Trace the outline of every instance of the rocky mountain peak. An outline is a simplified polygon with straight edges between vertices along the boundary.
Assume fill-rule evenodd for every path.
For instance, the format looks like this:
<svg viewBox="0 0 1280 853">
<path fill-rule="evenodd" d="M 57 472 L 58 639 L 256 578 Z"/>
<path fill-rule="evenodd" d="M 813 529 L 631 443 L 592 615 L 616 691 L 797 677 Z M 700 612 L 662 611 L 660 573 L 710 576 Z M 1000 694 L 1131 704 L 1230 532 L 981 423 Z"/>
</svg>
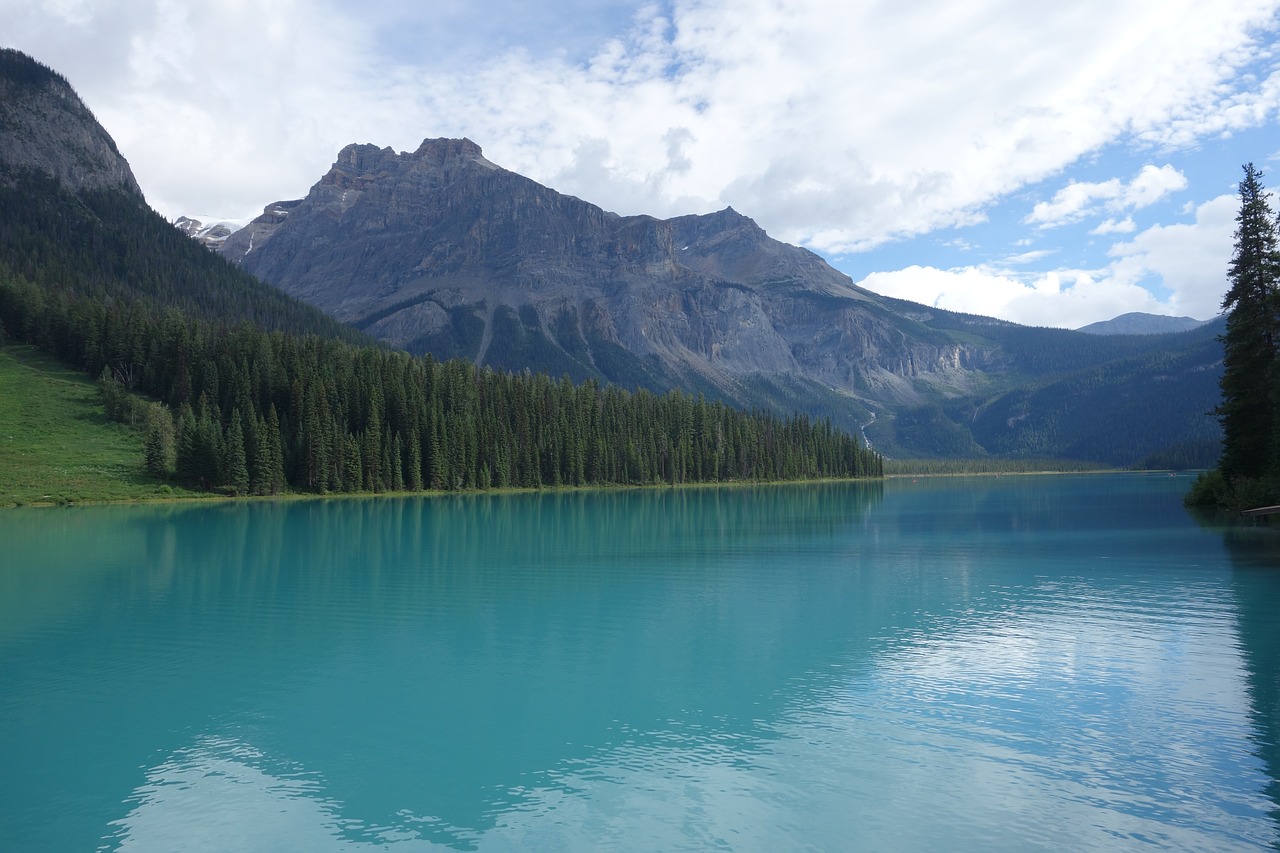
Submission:
<svg viewBox="0 0 1280 853">
<path fill-rule="evenodd" d="M 72 192 L 93 189 L 121 189 L 141 199 L 142 193 L 128 165 L 111 138 L 63 77 L 20 51 L 0 48 L 0 169 L 37 171 L 51 175 Z"/>
<path fill-rule="evenodd" d="M 468 138 L 455 139 L 447 138 L 423 139 L 420 146 L 411 156 L 416 160 L 423 160 L 439 165 L 449 161 L 459 161 L 475 163 L 491 168 L 499 168 L 484 157 L 480 146 Z"/>
<path fill-rule="evenodd" d="M 428 138 L 413 152 L 396 153 L 391 147 L 380 147 L 370 144 L 349 144 L 341 150 L 329 174 L 338 174 L 348 177 L 372 177 L 409 169 L 433 169 L 438 170 L 460 168 L 476 165 L 492 170 L 500 168 L 484 157 L 481 147 L 469 139 Z"/>
</svg>

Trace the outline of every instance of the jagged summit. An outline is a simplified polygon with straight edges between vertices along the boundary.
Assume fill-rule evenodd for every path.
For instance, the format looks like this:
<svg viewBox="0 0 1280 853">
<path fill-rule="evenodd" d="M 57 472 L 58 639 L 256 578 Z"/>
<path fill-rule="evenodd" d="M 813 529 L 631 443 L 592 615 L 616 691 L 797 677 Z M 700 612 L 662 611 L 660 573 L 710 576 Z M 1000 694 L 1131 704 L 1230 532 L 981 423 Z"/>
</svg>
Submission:
<svg viewBox="0 0 1280 853">
<path fill-rule="evenodd" d="M 381 147 L 366 143 L 355 143 L 347 145 L 339 152 L 331 171 L 335 170 L 350 174 L 365 175 L 381 172 L 408 164 L 415 167 L 442 168 L 453 166 L 480 165 L 487 169 L 500 169 L 484 157 L 481 147 L 470 139 L 436 138 L 426 138 L 415 151 L 398 153 L 390 147 Z"/>
<path fill-rule="evenodd" d="M 49 174 L 73 192 L 94 189 L 121 189 L 142 199 L 142 193 L 127 163 L 112 140 L 64 77 L 19 50 L 0 48 L 0 170 L 15 171 L 32 170 Z"/>
</svg>

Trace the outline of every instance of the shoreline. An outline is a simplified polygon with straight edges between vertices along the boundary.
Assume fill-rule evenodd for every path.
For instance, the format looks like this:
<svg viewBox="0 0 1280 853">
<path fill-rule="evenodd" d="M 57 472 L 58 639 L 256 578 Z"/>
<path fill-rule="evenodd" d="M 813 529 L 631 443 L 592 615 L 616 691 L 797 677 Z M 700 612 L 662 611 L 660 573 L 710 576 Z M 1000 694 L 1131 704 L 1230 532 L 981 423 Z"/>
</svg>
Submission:
<svg viewBox="0 0 1280 853">
<path fill-rule="evenodd" d="M 733 488 L 769 486 L 814 485 L 838 483 L 882 482 L 889 477 L 850 477 L 785 480 L 736 480 L 676 483 L 574 485 L 530 487 L 509 487 L 486 489 L 363 492 L 334 492 L 324 493 L 292 492 L 273 495 L 253 495 L 235 496 L 212 494 L 161 497 L 10 502 L 0 503 L 0 512 L 12 509 L 136 505 L 230 503 L 273 501 L 298 501 L 344 499 L 358 499 L 502 495 L 604 491 L 675 489 Z"/>
</svg>

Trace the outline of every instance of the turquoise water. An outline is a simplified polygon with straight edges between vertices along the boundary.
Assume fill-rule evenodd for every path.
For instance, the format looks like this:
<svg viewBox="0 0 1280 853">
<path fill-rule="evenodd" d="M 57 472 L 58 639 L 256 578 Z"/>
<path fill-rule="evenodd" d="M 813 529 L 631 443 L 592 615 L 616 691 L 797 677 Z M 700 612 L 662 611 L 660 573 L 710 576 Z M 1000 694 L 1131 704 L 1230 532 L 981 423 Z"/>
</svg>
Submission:
<svg viewBox="0 0 1280 853">
<path fill-rule="evenodd" d="M 1188 477 L 1099 475 L 922 480 L 868 484 L 136 507 L 94 507 L 0 511 L 0 850 L 961 850 L 1272 849 L 1280 838 L 1280 576 L 1272 531 L 1202 529 L 1179 506 Z"/>
</svg>

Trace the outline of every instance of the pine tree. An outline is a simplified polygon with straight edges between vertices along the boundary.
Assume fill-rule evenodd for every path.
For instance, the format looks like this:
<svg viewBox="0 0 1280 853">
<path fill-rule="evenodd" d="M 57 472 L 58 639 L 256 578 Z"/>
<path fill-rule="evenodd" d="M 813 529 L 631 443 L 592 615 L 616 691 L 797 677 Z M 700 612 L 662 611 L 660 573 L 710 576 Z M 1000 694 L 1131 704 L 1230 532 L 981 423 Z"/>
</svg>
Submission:
<svg viewBox="0 0 1280 853">
<path fill-rule="evenodd" d="M 1228 274 L 1230 285 L 1221 307 L 1229 313 L 1223 341 L 1224 351 L 1223 373 L 1220 383 L 1223 399 L 1216 412 L 1223 428 L 1223 449 L 1219 467 L 1229 482 L 1239 488 L 1244 480 L 1261 478 L 1276 468 L 1272 455 L 1276 422 L 1277 345 L 1278 339 L 1277 316 L 1280 269 L 1276 221 L 1260 181 L 1261 175 L 1250 162 L 1243 167 L 1245 175 L 1239 186 L 1241 204 L 1235 234 L 1235 248 Z"/>
<path fill-rule="evenodd" d="M 237 496 L 248 494 L 250 481 L 245 449 L 244 435 L 241 423 L 241 412 L 236 409 L 225 431 L 222 444 L 223 450 L 223 469 L 222 484 Z"/>
<path fill-rule="evenodd" d="M 146 470 L 153 476 L 163 479 L 168 478 L 174 471 L 176 464 L 176 448 L 174 423 L 169 411 L 162 403 L 151 403 L 147 408 L 147 423 L 144 449 Z"/>
<path fill-rule="evenodd" d="M 265 449 L 267 474 L 266 478 L 267 490 L 269 494 L 277 494 L 283 490 L 286 484 L 283 461 L 284 456 L 281 431 L 276 408 L 274 403 L 270 405 L 267 421 L 267 428 L 265 436 Z"/>
</svg>

